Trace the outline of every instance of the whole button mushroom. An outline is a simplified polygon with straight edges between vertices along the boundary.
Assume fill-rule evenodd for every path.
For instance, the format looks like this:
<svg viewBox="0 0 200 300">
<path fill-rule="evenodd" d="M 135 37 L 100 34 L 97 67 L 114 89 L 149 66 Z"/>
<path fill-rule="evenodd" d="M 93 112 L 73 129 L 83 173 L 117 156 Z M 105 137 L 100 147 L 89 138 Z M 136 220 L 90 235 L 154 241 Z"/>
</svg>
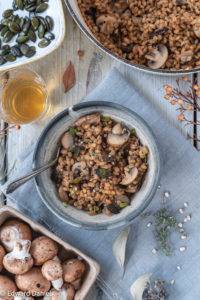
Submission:
<svg viewBox="0 0 200 300">
<path fill-rule="evenodd" d="M 2 271 L 3 267 L 3 259 L 6 254 L 6 253 L 3 247 L 0 245 L 0 273 Z"/>
<path fill-rule="evenodd" d="M 14 294 L 17 290 L 17 288 L 15 284 L 11 279 L 6 276 L 0 275 L 0 299 L 3 300 L 10 300 L 14 298 Z"/>
<path fill-rule="evenodd" d="M 128 140 L 130 135 L 130 133 L 126 128 L 122 128 L 122 125 L 119 123 L 118 123 L 112 128 L 112 132 L 108 134 L 107 141 L 108 144 L 113 147 L 120 147 L 124 145 Z"/>
<path fill-rule="evenodd" d="M 9 252 L 13 250 L 15 241 L 20 240 L 32 240 L 32 232 L 29 226 L 26 224 L 16 219 L 14 219 L 12 220 L 6 221 L 3 225 L 0 230 L 0 240 L 5 249 Z"/>
<path fill-rule="evenodd" d="M 51 281 L 52 286 L 57 290 L 60 290 L 63 285 L 63 277 L 62 279 L 63 272 L 61 263 L 59 259 L 58 258 L 54 258 L 56 259 L 50 260 L 44 263 L 41 270 L 44 277 L 49 281 Z"/>
<path fill-rule="evenodd" d="M 15 242 L 15 245 L 13 251 L 9 253 L 4 256 L 3 261 L 4 268 L 8 271 L 13 274 L 23 274 L 30 270 L 32 268 L 33 264 L 33 259 L 29 253 L 31 242 L 26 240 L 20 240 Z"/>
<path fill-rule="evenodd" d="M 54 241 L 48 237 L 44 236 L 37 237 L 39 238 L 34 239 L 31 245 L 30 252 L 34 260 L 34 264 L 37 266 L 41 266 L 42 265 L 47 261 L 52 259 L 57 256 L 58 251 L 58 247 L 55 241 Z"/>
<path fill-rule="evenodd" d="M 30 295 L 39 297 L 43 296 L 50 290 L 51 284 L 47 279 L 43 277 L 42 273 L 39 267 L 35 267 L 33 268 L 24 274 L 20 275 L 16 275 L 15 279 L 17 287 L 22 291 L 25 292 L 29 293 Z"/>
<path fill-rule="evenodd" d="M 86 267 L 85 263 L 81 260 L 77 259 L 71 259 L 66 261 L 65 261 L 62 266 L 63 268 L 63 277 L 65 282 L 70 283 L 71 283 L 82 277 L 85 272 L 86 268 Z"/>
<path fill-rule="evenodd" d="M 73 300 L 75 295 L 75 291 L 72 285 L 70 284 L 65 284 L 60 291 L 53 289 L 49 292 L 49 295 L 44 297 L 44 300 Z"/>
</svg>

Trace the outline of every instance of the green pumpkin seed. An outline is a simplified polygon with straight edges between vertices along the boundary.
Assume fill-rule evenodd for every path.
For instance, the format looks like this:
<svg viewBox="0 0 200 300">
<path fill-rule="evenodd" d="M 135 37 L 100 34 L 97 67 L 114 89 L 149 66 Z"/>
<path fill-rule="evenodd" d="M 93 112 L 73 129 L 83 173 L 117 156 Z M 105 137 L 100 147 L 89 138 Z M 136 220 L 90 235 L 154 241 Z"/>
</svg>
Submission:
<svg viewBox="0 0 200 300">
<path fill-rule="evenodd" d="M 48 6 L 48 4 L 44 2 L 44 3 L 39 4 L 36 8 L 36 12 L 39 13 L 41 13 L 47 10 Z"/>
<path fill-rule="evenodd" d="M 31 25 L 31 21 L 27 18 L 26 17 L 25 22 L 23 26 L 22 30 L 26 35 L 29 30 Z"/>
<path fill-rule="evenodd" d="M 10 53 L 15 56 L 17 57 L 21 57 L 22 55 L 22 53 L 17 45 L 16 45 L 12 47 L 11 48 Z"/>
<path fill-rule="evenodd" d="M 11 31 L 7 31 L 3 38 L 3 42 L 6 43 L 10 42 L 14 36 L 14 35 Z"/>
<path fill-rule="evenodd" d="M 39 28 L 38 29 L 38 36 L 41 40 L 44 36 L 45 32 L 45 26 L 44 28 L 43 24 L 40 24 Z"/>
<path fill-rule="evenodd" d="M 9 19 L 3 19 L 1 22 L 2 25 L 7 26 L 8 26 L 10 22 Z"/>
<path fill-rule="evenodd" d="M 16 59 L 16 57 L 15 56 L 11 54 L 8 54 L 3 57 L 7 60 L 6 61 L 10 62 L 14 62 Z"/>
<path fill-rule="evenodd" d="M 0 57 L 0 65 L 2 65 L 6 63 L 6 61 L 1 55 Z"/>
<path fill-rule="evenodd" d="M 4 25 L 2 24 L 0 24 L 0 32 L 4 27 Z"/>
<path fill-rule="evenodd" d="M 20 46 L 20 50 L 23 55 L 26 55 L 27 54 L 29 50 L 29 46 L 27 44 L 23 44 Z"/>
<path fill-rule="evenodd" d="M 54 21 L 53 20 L 50 16 L 46 16 L 45 18 L 47 26 L 47 30 L 50 31 L 52 31 L 54 26 Z"/>
<path fill-rule="evenodd" d="M 1 31 L 1 36 L 4 37 L 4 35 L 5 35 L 8 30 L 9 32 L 9 29 L 6 25 Z"/>
<path fill-rule="evenodd" d="M 51 41 L 55 39 L 55 35 L 51 32 L 47 32 L 47 34 L 46 32 L 44 37 L 49 40 Z"/>
<path fill-rule="evenodd" d="M 12 16 L 13 14 L 13 10 L 12 9 L 8 9 L 4 11 L 2 16 L 5 18 L 8 18 Z"/>
<path fill-rule="evenodd" d="M 37 37 L 34 31 L 30 29 L 28 33 L 29 40 L 33 41 L 31 42 L 36 42 Z"/>
<path fill-rule="evenodd" d="M 29 12 L 35 12 L 36 10 L 36 6 L 33 2 L 33 5 L 32 3 L 30 4 L 25 6 L 25 9 Z"/>
<path fill-rule="evenodd" d="M 21 31 L 21 29 L 19 25 L 15 22 L 12 22 L 9 26 L 10 31 L 14 33 L 17 33 Z"/>
<path fill-rule="evenodd" d="M 25 56 L 29 58 L 35 55 L 36 51 L 36 48 L 34 46 L 30 46 L 32 47 L 29 47 L 29 49 Z"/>
<path fill-rule="evenodd" d="M 41 40 L 38 45 L 40 48 L 44 48 L 48 46 L 49 45 L 51 41 L 48 39 L 45 38 Z"/>
<path fill-rule="evenodd" d="M 26 35 L 19 35 L 17 39 L 16 40 L 17 43 L 22 44 L 26 43 L 29 39 L 30 38 Z"/>
<path fill-rule="evenodd" d="M 19 8 L 17 9 L 23 10 L 24 7 L 23 0 L 15 0 L 15 5 Z"/>
<path fill-rule="evenodd" d="M 40 22 L 38 18 L 37 17 L 33 17 L 31 20 L 31 24 L 34 30 L 37 30 L 40 24 Z"/>
</svg>

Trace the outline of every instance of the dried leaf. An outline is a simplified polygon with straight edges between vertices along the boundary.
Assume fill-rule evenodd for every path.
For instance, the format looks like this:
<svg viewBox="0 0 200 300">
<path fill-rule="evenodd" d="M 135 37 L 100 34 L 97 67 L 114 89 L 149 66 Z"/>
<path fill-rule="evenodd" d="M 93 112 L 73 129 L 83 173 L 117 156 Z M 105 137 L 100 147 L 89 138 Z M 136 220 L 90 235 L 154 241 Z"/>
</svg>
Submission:
<svg viewBox="0 0 200 300">
<path fill-rule="evenodd" d="M 117 261 L 121 268 L 124 268 L 124 265 L 126 257 L 126 250 L 127 242 L 130 230 L 130 227 L 127 227 L 121 231 L 118 237 L 114 240 L 113 247 L 113 253 Z"/>
<path fill-rule="evenodd" d="M 149 274 L 147 273 L 137 279 L 133 284 L 130 289 L 131 295 L 132 295 L 134 300 L 141 300 L 143 299 L 143 295 L 144 291 L 150 282 L 151 274 Z"/>
<path fill-rule="evenodd" d="M 66 93 L 74 86 L 76 82 L 76 78 L 74 66 L 71 61 L 70 62 L 64 73 L 63 78 L 63 82 L 65 90 L 65 94 Z"/>
</svg>

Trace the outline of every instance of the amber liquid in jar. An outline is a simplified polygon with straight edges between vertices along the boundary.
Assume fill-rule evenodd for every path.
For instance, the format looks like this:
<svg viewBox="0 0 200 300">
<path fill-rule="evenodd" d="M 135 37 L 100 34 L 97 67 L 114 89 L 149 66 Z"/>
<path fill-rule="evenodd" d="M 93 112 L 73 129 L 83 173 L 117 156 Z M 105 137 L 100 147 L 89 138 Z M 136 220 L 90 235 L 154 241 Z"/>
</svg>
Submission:
<svg viewBox="0 0 200 300">
<path fill-rule="evenodd" d="M 2 100 L 2 109 L 5 116 L 9 123 L 23 124 L 30 123 L 40 117 L 46 108 L 46 102 L 47 96 L 45 88 L 40 82 L 35 81 L 24 78 L 15 78 L 17 79 L 10 80 L 3 90 L 2 97 L 1 102 Z"/>
</svg>

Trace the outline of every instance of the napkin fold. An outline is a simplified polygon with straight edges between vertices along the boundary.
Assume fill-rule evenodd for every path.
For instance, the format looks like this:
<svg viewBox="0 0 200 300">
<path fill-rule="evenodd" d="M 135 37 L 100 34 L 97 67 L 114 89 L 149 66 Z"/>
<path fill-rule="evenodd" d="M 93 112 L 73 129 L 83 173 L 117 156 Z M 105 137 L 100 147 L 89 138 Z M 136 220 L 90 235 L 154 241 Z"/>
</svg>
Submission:
<svg viewBox="0 0 200 300">
<path fill-rule="evenodd" d="M 100 284 L 103 288 L 105 293 L 100 299 L 118 299 L 127 300 L 132 299 L 130 292 L 130 287 L 137 277 L 146 273 L 153 273 L 155 277 L 169 281 L 175 280 L 174 285 L 169 286 L 169 300 L 199 300 L 200 290 L 199 282 L 200 276 L 200 236 L 199 232 L 200 224 L 200 161 L 199 154 L 182 135 L 176 128 L 172 127 L 159 111 L 132 86 L 117 70 L 113 69 L 98 87 L 87 96 L 84 101 L 98 100 L 115 102 L 125 106 L 139 114 L 151 127 L 156 137 L 162 152 L 163 165 L 160 186 L 147 210 L 155 211 L 163 206 L 163 199 L 167 200 L 167 205 L 174 210 L 178 210 L 187 202 L 184 213 L 179 215 L 180 223 L 186 215 L 191 214 L 191 221 L 182 225 L 188 233 L 188 239 L 182 241 L 179 235 L 172 235 L 172 242 L 174 251 L 172 256 L 167 257 L 157 252 L 152 254 L 152 249 L 157 247 L 152 228 L 146 225 L 153 220 L 151 216 L 146 219 L 139 217 L 135 219 L 132 225 L 127 248 L 127 261 L 124 275 L 111 251 L 113 241 L 119 233 L 119 229 L 96 232 L 74 228 L 64 223 L 49 211 L 42 202 L 32 180 L 8 196 L 8 204 L 16 207 L 32 218 L 41 223 L 63 239 L 77 247 L 99 262 L 101 266 Z M 13 172 L 11 180 L 31 170 L 33 152 L 29 150 L 21 155 L 20 171 Z M 186 247 L 186 251 L 179 251 L 182 246 Z M 1 188 L 5 192 L 6 185 Z"/>
</svg>

